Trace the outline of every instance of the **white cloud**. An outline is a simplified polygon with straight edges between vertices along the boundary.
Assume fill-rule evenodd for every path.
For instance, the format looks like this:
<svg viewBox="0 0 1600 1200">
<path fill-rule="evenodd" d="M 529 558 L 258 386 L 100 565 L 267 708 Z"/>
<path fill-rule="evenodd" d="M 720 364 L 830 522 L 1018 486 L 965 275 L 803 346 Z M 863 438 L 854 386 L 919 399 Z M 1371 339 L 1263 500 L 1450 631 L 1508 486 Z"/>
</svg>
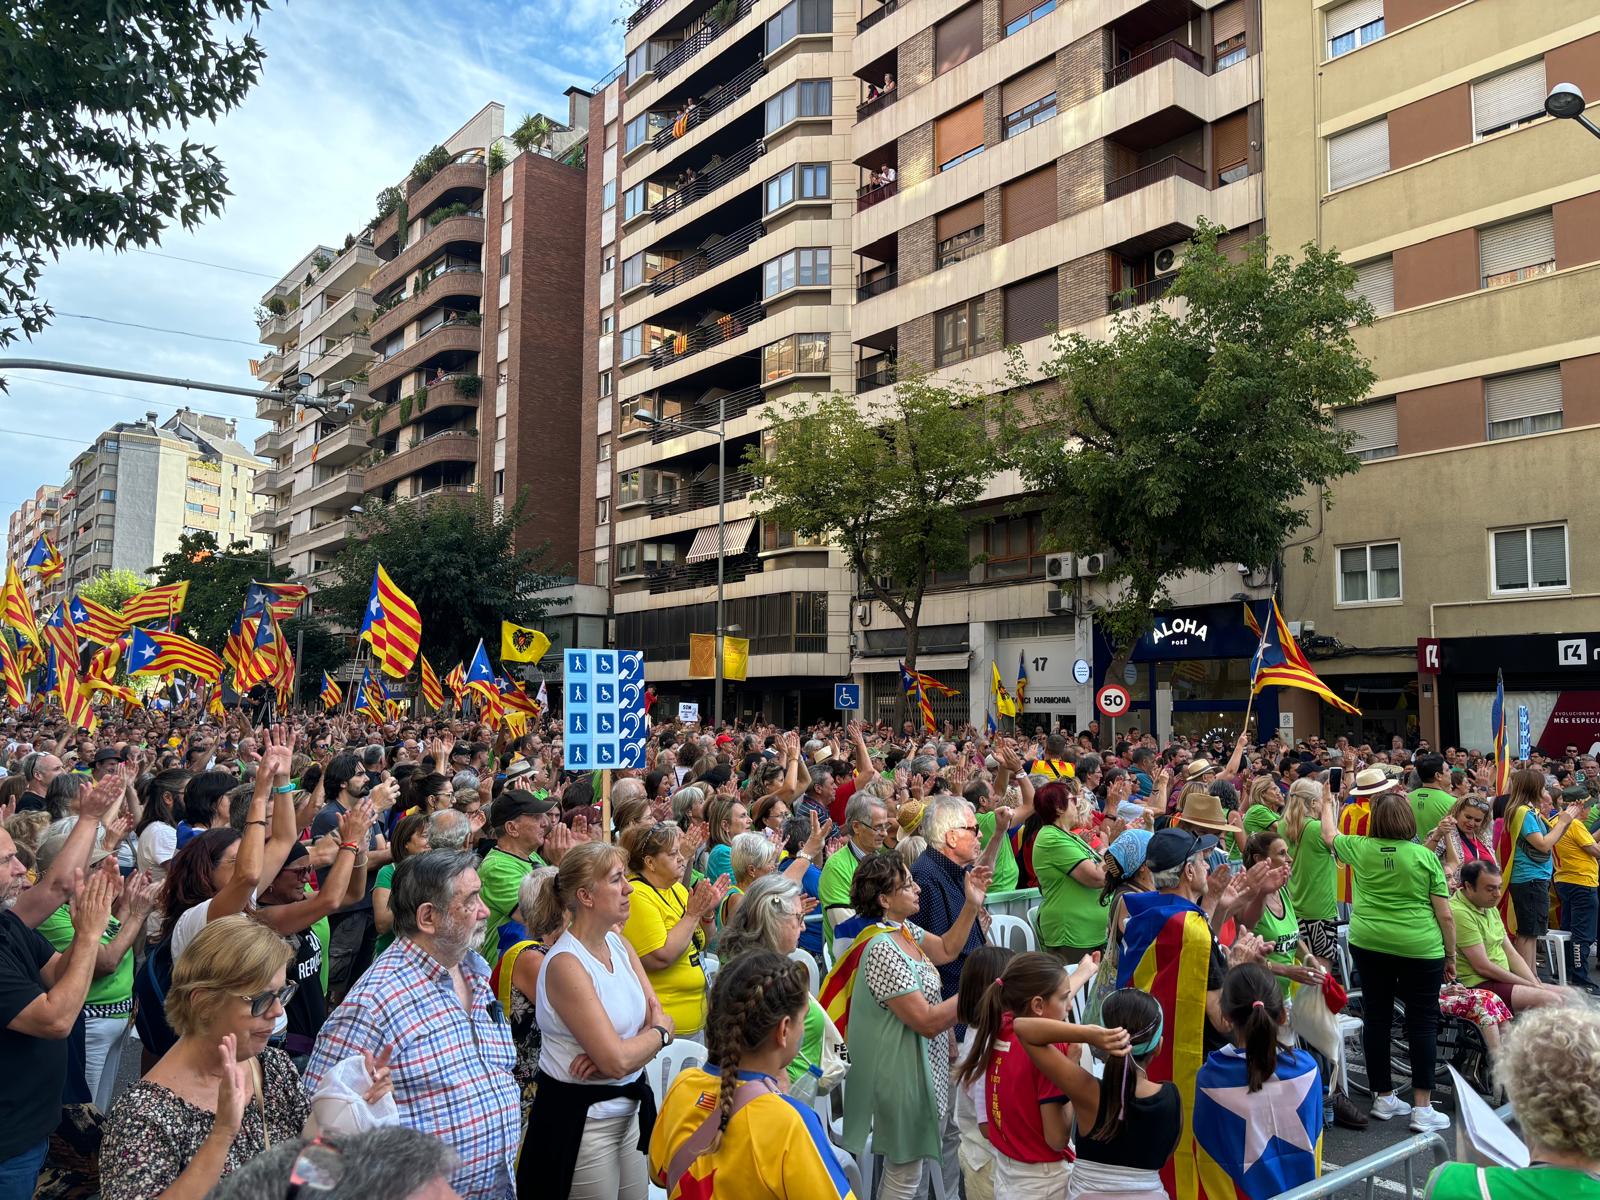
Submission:
<svg viewBox="0 0 1600 1200">
<path fill-rule="evenodd" d="M 168 231 L 159 252 L 259 272 L 261 276 L 214 269 L 146 254 L 70 250 L 45 272 L 41 293 L 60 311 L 255 342 L 253 311 L 265 289 L 316 244 L 337 245 L 371 219 L 377 190 L 400 179 L 418 155 L 446 137 L 491 100 L 505 104 L 508 126 L 529 110 L 564 118 L 566 87 L 591 85 L 622 57 L 616 0 L 543 0 L 528 4 L 445 3 L 440 0 L 369 0 L 359 3 L 283 3 L 267 14 L 257 34 L 269 54 L 259 83 L 240 107 L 214 125 L 189 130 L 190 138 L 214 146 L 227 167 L 232 195 L 223 214 L 192 231 Z M 241 418 L 241 438 L 248 446 L 263 429 L 248 398 L 65 375 L 9 372 L 9 393 L 0 396 L 0 513 L 9 513 L 41 483 L 61 483 L 71 461 L 105 426 L 155 410 L 164 417 L 180 405 Z M 44 334 L 0 351 L 0 356 L 56 359 L 251 387 L 247 362 L 264 348 L 178 336 L 59 316 Z"/>
</svg>

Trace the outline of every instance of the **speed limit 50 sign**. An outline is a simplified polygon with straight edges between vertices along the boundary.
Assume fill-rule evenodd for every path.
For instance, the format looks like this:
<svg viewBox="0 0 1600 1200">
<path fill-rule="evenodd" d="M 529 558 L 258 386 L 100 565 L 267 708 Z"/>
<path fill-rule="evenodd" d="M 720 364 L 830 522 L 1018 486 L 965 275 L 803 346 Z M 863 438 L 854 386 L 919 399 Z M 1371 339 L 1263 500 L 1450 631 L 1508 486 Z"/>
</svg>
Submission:
<svg viewBox="0 0 1600 1200">
<path fill-rule="evenodd" d="M 1115 684 L 1107 684 L 1098 691 L 1095 698 L 1096 707 L 1101 714 L 1108 717 L 1118 717 L 1127 712 L 1132 701 L 1127 689 Z"/>
</svg>

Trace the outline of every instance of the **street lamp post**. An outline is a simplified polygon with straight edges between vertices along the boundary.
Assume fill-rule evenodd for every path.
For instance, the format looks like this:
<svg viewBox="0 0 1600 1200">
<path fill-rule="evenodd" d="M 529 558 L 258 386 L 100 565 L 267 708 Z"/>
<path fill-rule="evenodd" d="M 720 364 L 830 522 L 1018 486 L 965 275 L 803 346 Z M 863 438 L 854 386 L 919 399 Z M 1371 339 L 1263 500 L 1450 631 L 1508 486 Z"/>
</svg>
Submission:
<svg viewBox="0 0 1600 1200">
<path fill-rule="evenodd" d="M 717 494 L 716 583 L 714 655 L 713 732 L 720 731 L 722 721 L 724 670 L 724 642 L 727 631 L 724 621 L 724 556 L 725 552 L 726 448 L 725 396 L 719 395 L 716 427 L 702 426 L 658 416 L 643 406 L 634 411 L 635 419 L 646 425 L 689 432 L 713 434 L 717 439 Z"/>
<path fill-rule="evenodd" d="M 1578 85 L 1563 82 L 1554 86 L 1547 97 L 1544 106 L 1546 113 L 1556 118 L 1574 120 L 1596 138 L 1600 140 L 1600 128 L 1585 115 L 1586 100 Z"/>
</svg>

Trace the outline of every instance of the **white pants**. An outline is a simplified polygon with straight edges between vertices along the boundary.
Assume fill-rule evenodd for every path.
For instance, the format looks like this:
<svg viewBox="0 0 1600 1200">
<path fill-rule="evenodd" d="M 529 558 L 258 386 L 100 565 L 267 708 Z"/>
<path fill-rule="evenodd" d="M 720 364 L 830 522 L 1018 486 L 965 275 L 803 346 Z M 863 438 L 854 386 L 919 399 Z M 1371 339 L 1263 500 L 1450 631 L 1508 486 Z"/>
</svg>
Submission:
<svg viewBox="0 0 1600 1200">
<path fill-rule="evenodd" d="M 927 1185 L 924 1180 L 925 1167 L 932 1165 L 929 1160 L 918 1160 L 907 1163 L 894 1163 L 884 1161 L 877 1200 L 923 1200 L 926 1194 Z"/>
<path fill-rule="evenodd" d="M 110 1112 L 118 1078 L 122 1053 L 133 1026 L 131 1016 L 117 1017 L 87 1017 L 85 1023 L 85 1082 L 94 1102 L 103 1114 Z"/>
<path fill-rule="evenodd" d="M 1011 1200 L 1060 1200 L 1065 1194 L 1070 1176 L 1070 1167 L 1066 1162 L 1038 1163 L 1020 1162 L 997 1152 L 995 1159 L 994 1187 L 996 1196 Z"/>
<path fill-rule="evenodd" d="M 569 1200 L 645 1200 L 647 1193 L 647 1165 L 645 1157 L 637 1148 L 639 1134 L 637 1113 L 625 1116 L 589 1120 L 585 1126 L 575 1165 Z"/>
</svg>

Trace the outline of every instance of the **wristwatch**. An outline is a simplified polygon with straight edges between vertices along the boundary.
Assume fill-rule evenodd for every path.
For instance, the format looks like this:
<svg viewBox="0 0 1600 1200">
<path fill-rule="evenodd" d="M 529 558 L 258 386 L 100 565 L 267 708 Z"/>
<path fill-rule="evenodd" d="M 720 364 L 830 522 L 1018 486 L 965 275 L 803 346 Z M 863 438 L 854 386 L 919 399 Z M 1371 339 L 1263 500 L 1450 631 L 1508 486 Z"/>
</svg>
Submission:
<svg viewBox="0 0 1600 1200">
<path fill-rule="evenodd" d="M 661 1045 L 663 1049 L 673 1043 L 673 1035 L 665 1026 L 659 1025 L 653 1025 L 651 1028 L 658 1033 L 661 1039 Z"/>
</svg>

